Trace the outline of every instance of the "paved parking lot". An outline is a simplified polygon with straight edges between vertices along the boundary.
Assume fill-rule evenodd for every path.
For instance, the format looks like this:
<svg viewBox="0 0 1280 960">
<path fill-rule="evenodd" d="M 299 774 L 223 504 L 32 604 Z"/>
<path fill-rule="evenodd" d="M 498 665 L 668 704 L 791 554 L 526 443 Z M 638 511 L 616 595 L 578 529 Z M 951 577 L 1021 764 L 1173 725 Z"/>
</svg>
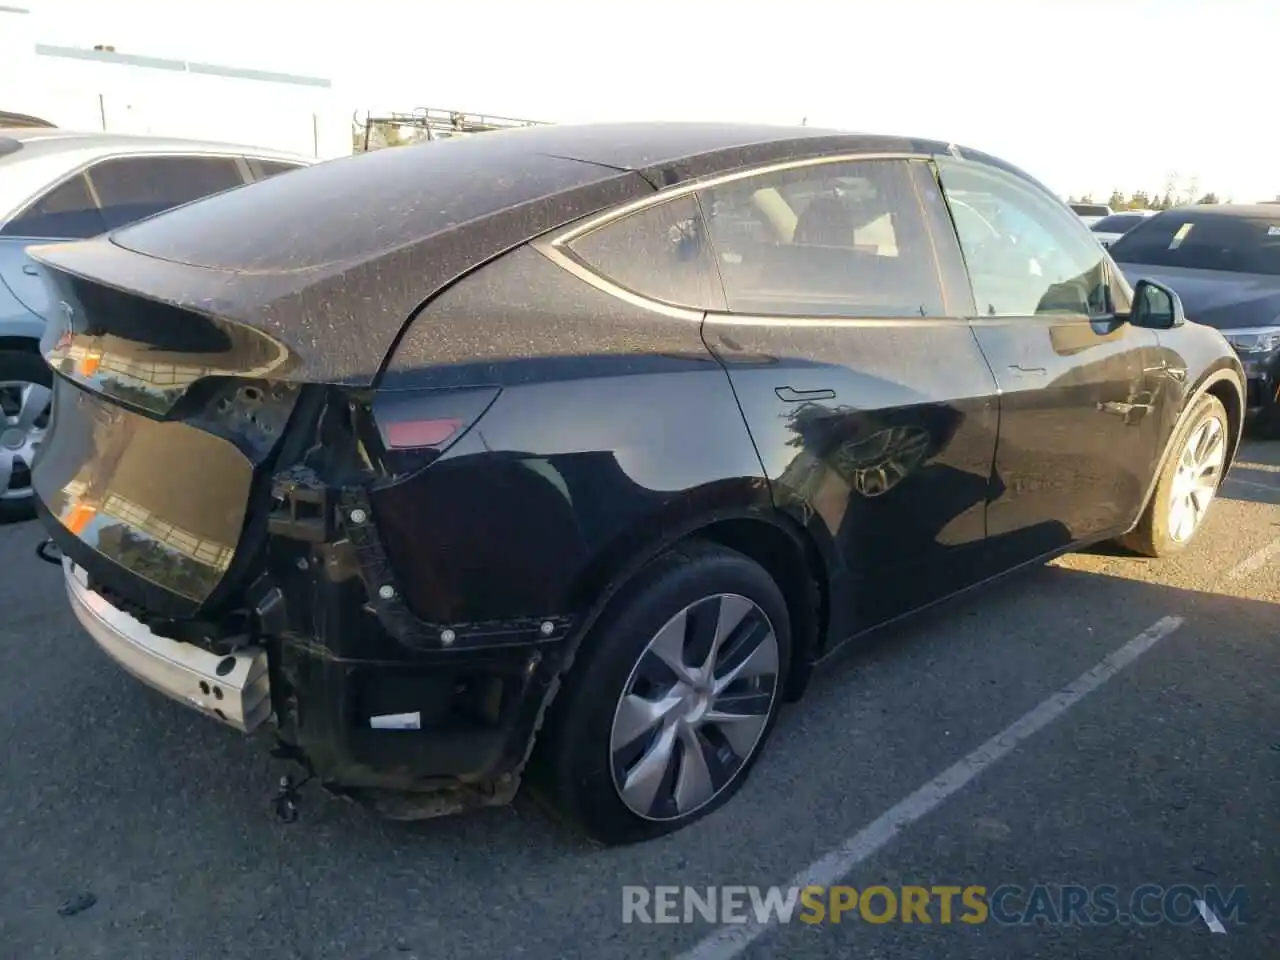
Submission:
<svg viewBox="0 0 1280 960">
<path fill-rule="evenodd" d="M 24 958 L 339 958 L 356 960 L 477 955 L 538 958 L 697 957 L 875 958 L 1050 957 L 1280 957 L 1280 606 L 1280 444 L 1249 444 L 1196 546 L 1177 559 L 1150 563 L 1104 552 L 1072 556 L 890 631 L 824 672 L 805 701 L 787 711 L 747 788 L 722 811 L 677 836 L 630 850 L 599 851 L 562 832 L 529 805 L 413 825 L 382 823 L 349 805 L 306 790 L 299 823 L 273 821 L 268 802 L 281 769 L 255 745 L 136 685 L 98 653 L 66 612 L 55 569 L 35 561 L 36 525 L 0 528 L 0 770 L 0 955 Z M 855 886 L 1114 885 L 1121 901 L 1142 884 L 1246 889 L 1245 921 L 1224 917 L 1218 934 L 1202 919 L 1150 926 L 954 924 L 844 923 L 737 929 L 729 937 L 708 924 L 622 924 L 623 885 L 784 885 L 799 875 Z M 82 913 L 60 917 L 59 904 L 86 893 L 97 901 Z"/>
</svg>

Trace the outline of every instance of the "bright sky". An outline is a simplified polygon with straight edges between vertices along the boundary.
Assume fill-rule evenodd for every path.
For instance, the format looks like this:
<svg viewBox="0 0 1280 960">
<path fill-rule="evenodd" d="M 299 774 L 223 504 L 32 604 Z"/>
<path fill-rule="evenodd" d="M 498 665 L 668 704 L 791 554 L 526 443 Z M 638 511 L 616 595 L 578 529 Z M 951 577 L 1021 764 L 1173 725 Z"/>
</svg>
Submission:
<svg viewBox="0 0 1280 960">
<path fill-rule="evenodd" d="M 114 44 L 117 50 L 332 77 L 343 106 L 403 111 L 428 106 L 564 122 L 615 119 L 723 119 L 789 123 L 937 137 L 985 149 L 1027 169 L 1057 191 L 1105 198 L 1112 189 L 1162 191 L 1171 175 L 1245 203 L 1280 196 L 1280 124 L 1275 123 L 1280 0 L 639 0 L 462 0 L 458 2 L 399 0 L 224 0 L 178 4 L 141 0 L 30 0 L 40 14 L 40 41 L 73 45 Z"/>
</svg>

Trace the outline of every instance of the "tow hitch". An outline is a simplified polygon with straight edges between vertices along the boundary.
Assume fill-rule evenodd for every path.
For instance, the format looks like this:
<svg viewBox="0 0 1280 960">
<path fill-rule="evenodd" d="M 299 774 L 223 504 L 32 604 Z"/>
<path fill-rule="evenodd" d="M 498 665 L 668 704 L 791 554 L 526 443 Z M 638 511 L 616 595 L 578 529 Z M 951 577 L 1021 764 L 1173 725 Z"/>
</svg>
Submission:
<svg viewBox="0 0 1280 960">
<path fill-rule="evenodd" d="M 300 788 L 312 779 L 312 775 L 308 775 L 296 784 L 291 776 L 286 775 L 281 777 L 278 790 L 272 801 L 273 808 L 277 818 L 284 823 L 295 823 L 299 817 Z"/>
<path fill-rule="evenodd" d="M 37 545 L 35 551 L 38 558 L 45 562 L 58 566 L 62 566 L 62 555 L 54 540 L 50 538 L 43 541 Z"/>
</svg>

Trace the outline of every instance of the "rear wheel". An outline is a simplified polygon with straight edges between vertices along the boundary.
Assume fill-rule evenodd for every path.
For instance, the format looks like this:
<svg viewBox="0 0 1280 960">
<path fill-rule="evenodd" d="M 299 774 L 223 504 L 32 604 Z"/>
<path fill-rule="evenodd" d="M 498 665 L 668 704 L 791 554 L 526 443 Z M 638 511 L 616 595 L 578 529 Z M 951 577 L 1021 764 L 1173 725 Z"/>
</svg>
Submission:
<svg viewBox="0 0 1280 960">
<path fill-rule="evenodd" d="M 35 513 L 33 492 L 31 484 L 31 468 L 36 450 L 43 439 L 49 416 L 52 376 L 50 369 L 38 354 L 15 350 L 0 350 L 0 523 L 30 519 Z"/>
<path fill-rule="evenodd" d="M 744 782 L 775 722 L 790 656 L 789 618 L 783 595 L 766 572 L 747 557 L 713 544 L 686 544 L 651 563 L 609 609 L 584 642 L 550 716 L 531 775 L 537 794 L 594 838 L 606 844 L 628 843 L 673 832 L 703 817 L 730 799 Z"/>
<path fill-rule="evenodd" d="M 1160 557 L 1179 552 L 1189 544 L 1200 527 L 1224 477 L 1229 437 L 1229 422 L 1223 404 L 1210 394 L 1198 399 L 1180 425 L 1173 441 L 1172 452 L 1160 475 L 1150 502 L 1137 527 L 1119 540 L 1122 545 L 1148 557 Z"/>
</svg>

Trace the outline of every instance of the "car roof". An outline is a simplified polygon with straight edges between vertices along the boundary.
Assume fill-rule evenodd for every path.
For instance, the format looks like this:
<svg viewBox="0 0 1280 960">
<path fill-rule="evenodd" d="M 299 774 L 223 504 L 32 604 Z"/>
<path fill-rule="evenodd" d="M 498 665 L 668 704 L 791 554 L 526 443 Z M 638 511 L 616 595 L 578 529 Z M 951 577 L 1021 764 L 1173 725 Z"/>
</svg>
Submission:
<svg viewBox="0 0 1280 960">
<path fill-rule="evenodd" d="M 7 140 L 11 151 L 13 142 L 21 145 L 21 154 L 39 153 L 43 155 L 65 152 L 99 149 L 104 153 L 152 152 L 169 150 L 180 152 L 250 153 L 255 156 L 315 162 L 310 158 L 278 149 L 226 142 L 162 136 L 38 127 L 0 127 L 0 156 L 7 153 L 4 147 Z"/>
<path fill-rule="evenodd" d="M 467 272 L 512 248 L 582 218 L 651 198 L 662 189 L 786 163 L 873 155 L 950 156 L 1000 167 L 1031 180 L 1027 175 L 989 155 L 939 141 L 808 128 L 716 123 L 612 123 L 515 128 L 386 149 L 332 161 L 202 199 L 96 239 L 40 249 L 33 254 L 48 266 L 148 298 L 264 331 L 298 350 L 297 378 L 332 383 L 369 383 L 405 321 L 427 299 Z"/>
<path fill-rule="evenodd" d="M 1263 204 L 1189 204 L 1165 210 L 1166 214 L 1185 215 L 1191 213 L 1201 215 L 1248 218 L 1268 218 L 1273 219 L 1277 216 L 1273 205 Z"/>
<path fill-rule="evenodd" d="M 562 157 L 642 174 L 657 186 L 670 186 L 688 179 L 709 176 L 767 162 L 833 154 L 908 153 L 936 154 L 946 151 L 949 145 L 941 141 L 843 131 L 829 128 L 757 124 L 691 121 L 687 122 L 621 122 L 592 124 L 544 125 L 487 132 L 475 139 L 477 154 L 503 152 L 516 145 L 529 152 Z"/>
</svg>

